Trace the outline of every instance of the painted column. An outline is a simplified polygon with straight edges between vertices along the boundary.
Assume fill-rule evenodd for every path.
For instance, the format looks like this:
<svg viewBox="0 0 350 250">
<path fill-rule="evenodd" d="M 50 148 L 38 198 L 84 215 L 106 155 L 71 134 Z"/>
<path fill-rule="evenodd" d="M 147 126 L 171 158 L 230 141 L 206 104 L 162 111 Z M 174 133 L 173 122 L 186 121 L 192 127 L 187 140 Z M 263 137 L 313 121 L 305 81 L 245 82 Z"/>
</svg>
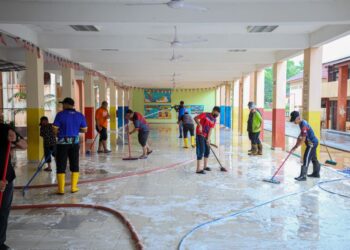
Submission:
<svg viewBox="0 0 350 250">
<path fill-rule="evenodd" d="M 273 107 L 272 128 L 272 149 L 285 149 L 285 115 L 286 93 L 286 61 L 278 62 L 273 65 Z"/>
<path fill-rule="evenodd" d="M 130 88 L 128 90 L 128 108 L 131 109 L 132 109 L 133 103 L 133 90 L 134 89 Z"/>
<path fill-rule="evenodd" d="M 342 131 L 346 131 L 346 121 L 347 101 L 347 86 L 348 76 L 349 66 L 347 65 L 342 65 L 344 66 L 339 66 L 338 88 L 337 111 L 337 130 Z"/>
<path fill-rule="evenodd" d="M 255 72 L 254 97 L 255 97 L 253 101 L 254 101 L 263 118 L 264 118 L 264 94 L 265 90 L 264 85 L 265 72 L 264 70 L 260 70 Z M 264 124 L 263 122 L 260 134 L 261 141 L 262 140 L 264 139 Z"/>
<path fill-rule="evenodd" d="M 225 117 L 226 119 L 225 110 L 225 85 L 221 85 L 220 88 L 220 124 L 221 126 L 225 126 Z"/>
<path fill-rule="evenodd" d="M 329 98 L 326 98 L 326 122 L 325 126 L 327 126 L 324 128 L 329 129 L 330 129 L 330 123 L 329 125 L 330 119 L 330 109 L 331 105 L 330 107 L 330 102 Z"/>
<path fill-rule="evenodd" d="M 75 73 L 73 69 L 64 67 L 63 69 L 62 67 L 62 98 L 70 97 L 74 99 L 75 97 L 74 87 L 75 83 Z"/>
<path fill-rule="evenodd" d="M 238 132 L 239 130 L 239 98 L 240 80 L 235 80 L 233 83 L 233 117 L 232 121 L 233 125 L 232 127 L 235 132 Z"/>
<path fill-rule="evenodd" d="M 216 106 L 219 106 L 220 108 L 220 87 L 216 87 Z"/>
<path fill-rule="evenodd" d="M 240 135 L 246 135 L 247 133 L 247 122 L 249 117 L 249 113 L 248 104 L 250 96 L 250 75 L 247 75 L 242 79 L 240 93 L 240 107 L 241 111 L 240 130 Z"/>
<path fill-rule="evenodd" d="M 252 72 L 250 75 L 250 86 L 249 97 L 249 101 L 251 101 L 255 102 L 256 96 L 255 87 L 256 89 L 256 72 Z"/>
<path fill-rule="evenodd" d="M 117 108 L 117 92 L 116 87 L 114 83 L 115 82 L 111 82 L 109 86 L 110 86 L 110 101 L 109 105 L 110 109 L 110 130 L 114 132 L 116 132 L 117 126 L 116 114 Z"/>
<path fill-rule="evenodd" d="M 317 138 L 320 139 L 321 129 L 321 111 L 322 71 L 322 47 L 317 48 L 311 48 L 304 50 L 304 60 L 303 95 L 302 99 L 303 113 L 303 119 L 307 120 L 311 127 L 312 127 Z M 319 157 L 320 150 L 319 146 L 317 150 L 317 154 Z"/>
<path fill-rule="evenodd" d="M 232 115 L 231 106 L 231 99 L 232 95 L 231 90 L 231 84 L 229 83 L 228 82 L 225 86 L 225 98 L 226 96 L 225 103 L 225 125 L 227 128 L 231 128 L 232 123 L 231 120 L 231 113 Z"/>
<path fill-rule="evenodd" d="M 120 87 L 118 87 L 118 96 L 117 94 L 118 102 L 118 128 L 123 127 L 124 125 L 124 105 L 123 101 L 124 97 L 124 90 Z"/>
<path fill-rule="evenodd" d="M 101 77 L 99 79 L 99 106 L 101 106 L 103 101 L 107 101 L 107 84 L 105 79 Z"/>
<path fill-rule="evenodd" d="M 27 155 L 28 161 L 39 161 L 43 156 L 43 151 L 42 140 L 40 136 L 39 125 L 40 117 L 44 115 L 44 64 L 42 51 L 40 49 L 40 59 L 38 56 L 37 49 L 33 52 L 27 49 L 25 53 L 26 66 L 27 70 L 26 71 L 27 97 L 27 126 L 28 146 Z"/>
<path fill-rule="evenodd" d="M 84 112 L 86 119 L 88 127 L 88 131 L 85 136 L 86 136 L 86 141 L 91 143 L 94 138 L 95 128 L 95 99 L 94 80 L 93 75 L 85 72 L 84 75 L 84 99 L 85 105 Z"/>
</svg>

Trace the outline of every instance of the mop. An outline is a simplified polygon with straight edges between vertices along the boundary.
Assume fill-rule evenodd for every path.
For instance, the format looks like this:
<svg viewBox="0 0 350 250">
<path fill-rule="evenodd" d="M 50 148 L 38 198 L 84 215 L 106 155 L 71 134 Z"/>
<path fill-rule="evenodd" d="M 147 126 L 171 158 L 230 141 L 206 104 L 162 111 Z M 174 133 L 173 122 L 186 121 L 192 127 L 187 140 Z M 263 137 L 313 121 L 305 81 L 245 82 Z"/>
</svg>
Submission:
<svg viewBox="0 0 350 250">
<path fill-rule="evenodd" d="M 210 147 L 215 145 L 217 147 L 214 143 L 214 145 L 210 144 L 209 147 L 215 157 L 218 162 L 220 166 L 220 171 L 227 172 L 227 169 L 224 167 L 223 166 L 218 158 L 216 154 L 212 148 L 213 147 Z"/>
<path fill-rule="evenodd" d="M 136 157 L 132 157 L 131 154 L 131 142 L 129 130 L 129 126 L 127 124 L 127 129 L 128 133 L 127 131 L 128 139 L 128 147 L 129 157 L 123 158 L 123 160 L 137 160 L 140 158 Z"/>
<path fill-rule="evenodd" d="M 29 186 L 34 179 L 42 169 L 46 162 L 47 162 L 47 158 L 45 158 L 45 155 L 44 155 L 40 162 L 40 164 L 38 166 L 36 171 L 28 182 L 23 188 L 22 193 L 23 197 L 24 197 L 29 187 Z M 51 151 L 50 154 L 51 156 Z M 49 159 L 49 156 L 48 157 Z"/>
<path fill-rule="evenodd" d="M 9 161 L 10 155 L 11 146 L 11 142 L 8 142 L 6 154 L 4 169 L 2 180 L 4 182 L 6 182 L 7 173 Z M 4 192 L 0 192 L 0 208 L 2 207 L 3 193 Z"/>
<path fill-rule="evenodd" d="M 284 165 L 293 152 L 294 151 L 290 151 L 287 157 L 286 158 L 274 174 L 270 179 L 263 179 L 264 182 L 267 182 L 275 184 L 280 184 L 280 181 L 275 179 L 276 175 L 278 174 L 280 170 Z"/>
<path fill-rule="evenodd" d="M 97 133 L 91 145 L 90 144 L 90 148 L 86 151 L 86 155 L 90 155 L 93 147 L 97 138 L 99 134 L 100 133 Z"/>
<path fill-rule="evenodd" d="M 326 159 L 325 164 L 335 165 L 333 166 L 337 165 L 337 162 L 333 160 L 329 151 L 328 147 L 325 142 L 323 138 L 321 137 L 322 140 L 324 145 L 326 148 L 329 158 L 329 160 L 327 160 Z"/>
</svg>

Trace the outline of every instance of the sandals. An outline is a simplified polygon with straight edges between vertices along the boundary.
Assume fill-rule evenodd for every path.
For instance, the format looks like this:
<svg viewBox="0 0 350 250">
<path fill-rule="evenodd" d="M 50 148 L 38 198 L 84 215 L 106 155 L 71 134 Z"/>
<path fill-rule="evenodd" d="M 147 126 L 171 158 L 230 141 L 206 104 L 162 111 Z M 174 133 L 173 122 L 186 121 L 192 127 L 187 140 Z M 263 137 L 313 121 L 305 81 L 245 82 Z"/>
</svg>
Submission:
<svg viewBox="0 0 350 250">
<path fill-rule="evenodd" d="M 52 169 L 47 167 L 47 168 L 44 169 L 44 171 L 48 172 L 52 172 Z"/>
<path fill-rule="evenodd" d="M 147 152 L 147 155 L 149 155 L 154 151 L 151 150 Z"/>
<path fill-rule="evenodd" d="M 143 155 L 138 158 L 140 159 L 147 159 L 147 155 Z"/>
<path fill-rule="evenodd" d="M 209 167 L 205 167 L 204 170 L 207 171 L 211 171 L 211 168 Z"/>
<path fill-rule="evenodd" d="M 204 170 L 199 170 L 201 171 L 196 171 L 196 174 L 206 174 Z"/>
</svg>

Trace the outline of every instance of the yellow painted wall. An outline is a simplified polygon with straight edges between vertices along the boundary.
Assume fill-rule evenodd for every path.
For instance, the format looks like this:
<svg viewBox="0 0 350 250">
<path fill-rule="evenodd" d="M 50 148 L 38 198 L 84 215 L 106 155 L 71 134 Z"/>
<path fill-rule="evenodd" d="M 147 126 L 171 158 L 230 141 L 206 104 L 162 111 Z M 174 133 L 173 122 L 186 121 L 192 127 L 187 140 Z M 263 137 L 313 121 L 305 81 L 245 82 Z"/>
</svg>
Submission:
<svg viewBox="0 0 350 250">
<path fill-rule="evenodd" d="M 185 101 L 185 105 L 204 105 L 204 111 L 208 112 L 212 110 L 216 103 L 216 89 L 211 89 L 209 90 L 197 90 L 193 91 L 185 90 L 182 91 L 178 90 L 172 91 L 171 100 L 171 104 L 172 106 L 176 104 L 178 105 L 181 100 Z M 140 89 L 136 89 L 138 90 L 133 90 L 133 110 L 144 114 L 144 90 Z M 177 114 L 174 109 L 171 114 L 172 119 L 146 119 L 150 123 L 177 123 Z M 151 104 L 158 104 L 156 103 L 146 103 L 146 105 Z"/>
</svg>

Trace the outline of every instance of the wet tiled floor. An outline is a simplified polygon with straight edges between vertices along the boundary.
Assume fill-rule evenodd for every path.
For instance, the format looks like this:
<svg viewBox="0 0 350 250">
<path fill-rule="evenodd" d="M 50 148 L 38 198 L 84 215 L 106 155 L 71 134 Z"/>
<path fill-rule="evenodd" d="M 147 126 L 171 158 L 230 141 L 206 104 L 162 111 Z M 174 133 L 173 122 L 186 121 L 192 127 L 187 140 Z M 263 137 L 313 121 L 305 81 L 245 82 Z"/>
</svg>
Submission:
<svg viewBox="0 0 350 250">
<path fill-rule="evenodd" d="M 109 181 L 80 184 L 80 192 L 73 194 L 67 193 L 63 196 L 54 196 L 55 188 L 30 189 L 23 198 L 20 190 L 16 190 L 14 204 L 72 203 L 97 204 L 120 211 L 132 224 L 140 237 L 145 249 L 231 249 L 349 249 L 350 231 L 350 224 L 346 218 L 350 218 L 350 180 L 333 169 L 323 167 L 320 180 L 309 178 L 307 182 L 295 182 L 293 178 L 300 173 L 300 159 L 293 155 L 278 176 L 281 185 L 262 182 L 262 178 L 269 178 L 286 156 L 286 152 L 269 150 L 270 135 L 266 131 L 264 156 L 250 157 L 246 154 L 249 146 L 246 136 L 240 137 L 226 129 L 216 130 L 214 143 L 219 144 L 219 149 L 215 149 L 223 164 L 229 169 L 228 173 L 220 172 L 215 158 L 211 156 L 209 162 L 213 169 L 205 175 L 195 175 L 195 149 L 182 149 L 182 142 L 177 137 L 175 125 L 152 125 L 151 142 L 154 151 L 147 160 L 129 161 L 122 161 L 122 157 L 127 155 L 127 147 L 113 145 L 112 155 L 82 155 L 81 166 L 82 180 L 98 179 L 113 176 Z M 134 249 L 128 230 L 119 220 L 107 213 L 89 209 L 71 208 L 59 208 L 57 209 L 34 209 L 15 211 L 11 214 L 8 235 L 8 244 L 17 249 Z M 18 153 L 17 176 L 16 185 L 23 185 L 36 168 L 32 163 L 27 167 L 23 153 Z M 54 173 L 41 172 L 33 184 L 55 183 Z M 141 155 L 141 150 L 133 137 L 132 155 Z M 336 157 L 344 162 L 348 162 L 350 155 L 341 151 Z M 292 146 L 293 138 L 287 140 L 287 147 Z M 322 161 L 326 160 L 322 149 Z M 322 189 L 341 194 L 332 194 Z M 324 182 L 338 179 L 345 179 L 331 182 Z"/>
</svg>

